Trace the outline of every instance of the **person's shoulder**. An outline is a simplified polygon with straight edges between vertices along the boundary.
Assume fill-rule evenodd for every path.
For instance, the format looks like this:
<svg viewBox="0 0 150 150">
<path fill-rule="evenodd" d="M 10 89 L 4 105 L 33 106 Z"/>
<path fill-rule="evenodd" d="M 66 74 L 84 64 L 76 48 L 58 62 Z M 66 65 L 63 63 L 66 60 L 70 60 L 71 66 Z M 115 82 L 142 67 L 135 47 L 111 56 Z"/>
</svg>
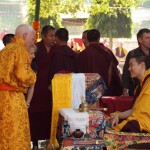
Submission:
<svg viewBox="0 0 150 150">
<path fill-rule="evenodd" d="M 128 55 L 131 55 L 129 56 L 136 54 L 143 54 L 142 49 L 141 51 L 140 47 L 138 47 L 134 49 L 130 51 L 129 51 Z"/>
<path fill-rule="evenodd" d="M 83 53 L 87 53 L 93 49 L 93 47 L 94 46 L 90 45 L 89 46 L 85 48 L 82 52 Z"/>
<path fill-rule="evenodd" d="M 45 46 L 44 45 L 44 44 L 42 40 L 34 44 L 38 47 L 36 48 L 39 49 Z"/>
<path fill-rule="evenodd" d="M 77 53 L 76 52 L 72 50 L 69 46 L 65 45 L 63 47 L 66 52 L 71 55 L 75 55 L 76 57 Z"/>
<path fill-rule="evenodd" d="M 80 52 L 79 55 L 81 56 L 86 54 L 87 52 L 88 54 L 88 48 L 86 48 Z"/>
<path fill-rule="evenodd" d="M 17 43 L 12 43 L 14 42 L 10 43 L 3 48 L 5 49 L 1 50 L 5 53 L 11 53 L 11 54 L 20 52 L 24 50 L 25 49 L 25 45 L 22 45 L 21 43 L 21 45 Z"/>
<path fill-rule="evenodd" d="M 20 58 L 20 56 L 24 58 L 28 56 L 28 52 L 25 46 L 25 45 L 20 44 L 22 45 L 15 43 L 11 43 L 9 44 L 2 50 L 0 55 L 2 55 L 2 57 L 6 57 L 5 56 L 10 59 L 11 59 L 15 58 L 19 56 Z"/>
<path fill-rule="evenodd" d="M 58 46 L 55 42 L 55 44 L 51 46 L 51 49 L 55 49 L 59 47 Z"/>
<path fill-rule="evenodd" d="M 119 50 L 119 47 L 116 47 L 115 49 L 116 51 Z"/>
<path fill-rule="evenodd" d="M 130 50 L 127 55 L 131 55 L 140 51 L 140 50 L 138 46 L 137 48 Z"/>
<path fill-rule="evenodd" d="M 140 48 L 138 47 L 129 51 L 131 53 L 135 52 L 139 52 L 140 50 Z"/>
</svg>

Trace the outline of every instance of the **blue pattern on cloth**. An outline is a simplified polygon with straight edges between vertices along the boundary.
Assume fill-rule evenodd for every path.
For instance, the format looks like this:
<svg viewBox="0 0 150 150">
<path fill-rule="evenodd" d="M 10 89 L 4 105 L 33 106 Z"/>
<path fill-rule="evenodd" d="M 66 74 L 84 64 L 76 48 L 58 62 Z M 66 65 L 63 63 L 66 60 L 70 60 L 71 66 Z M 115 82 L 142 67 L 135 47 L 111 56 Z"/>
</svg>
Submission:
<svg viewBox="0 0 150 150">
<path fill-rule="evenodd" d="M 92 104 L 96 102 L 98 100 L 103 96 L 107 89 L 106 85 L 103 79 L 101 78 L 99 79 L 89 87 L 87 87 L 86 92 L 86 102 L 90 104 Z"/>
<path fill-rule="evenodd" d="M 99 123 L 96 127 L 95 131 L 94 131 L 98 139 L 99 137 L 100 139 L 104 137 L 100 137 L 100 132 L 103 132 L 103 130 L 105 134 L 106 127 L 110 127 L 111 125 L 111 124 L 106 118 L 103 122 L 102 121 L 100 125 Z M 68 137 L 72 137 L 72 135 L 70 131 L 70 125 L 69 125 L 67 120 L 64 120 L 63 124 L 62 124 L 64 128 L 61 139 L 62 140 Z"/>
<path fill-rule="evenodd" d="M 70 124 L 69 126 L 68 121 L 64 120 L 63 126 L 64 128 L 64 130 L 62 134 L 61 140 L 62 140 L 67 137 L 71 137 L 72 136 L 70 132 Z"/>
<path fill-rule="evenodd" d="M 88 145 L 86 146 L 75 146 L 70 150 L 100 150 L 105 146 L 101 145 L 90 145 L 92 146 Z"/>
</svg>

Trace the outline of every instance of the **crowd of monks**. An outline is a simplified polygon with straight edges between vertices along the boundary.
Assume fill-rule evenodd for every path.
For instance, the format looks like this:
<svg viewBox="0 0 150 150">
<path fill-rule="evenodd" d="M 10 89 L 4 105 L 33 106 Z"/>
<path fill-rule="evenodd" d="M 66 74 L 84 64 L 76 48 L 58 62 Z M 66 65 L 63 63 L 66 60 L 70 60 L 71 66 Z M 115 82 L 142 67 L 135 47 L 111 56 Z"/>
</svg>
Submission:
<svg viewBox="0 0 150 150">
<path fill-rule="evenodd" d="M 107 87 L 106 96 L 119 96 L 123 94 L 123 90 L 121 81 L 120 74 L 118 67 L 118 61 L 110 49 L 104 46 L 100 41 L 101 33 L 96 29 L 86 30 L 83 34 L 83 41 L 85 48 L 82 52 L 78 53 L 74 51 L 69 47 L 67 43 L 69 38 L 69 34 L 67 29 L 61 28 L 57 30 L 53 27 L 49 25 L 47 25 L 42 28 L 41 35 L 41 41 L 36 43 L 35 44 L 37 48 L 34 60 L 32 57 L 32 62 L 36 67 L 36 82 L 35 82 L 33 95 L 28 103 L 28 107 L 30 127 L 31 139 L 33 142 L 33 146 L 36 147 L 38 146 L 38 140 L 48 139 L 50 138 L 51 118 L 53 101 L 52 99 L 51 82 L 54 76 L 54 74 L 62 72 L 71 73 L 98 73 L 103 79 Z M 35 77 L 30 70 L 30 73 L 23 71 L 21 72 L 26 73 L 27 77 L 22 82 L 20 75 L 25 76 L 18 72 L 21 70 L 13 71 L 19 74 L 13 76 L 18 86 L 20 85 L 24 87 L 20 89 L 23 93 L 25 91 L 24 89 L 34 84 Z M 22 25 L 16 32 L 15 36 L 12 43 L 7 46 L 3 49 L 11 49 L 14 39 L 20 40 L 23 44 L 23 40 L 25 41 L 26 47 L 29 50 L 33 44 L 32 45 L 34 39 L 33 35 L 28 38 L 28 32 L 21 31 Z M 0 85 L 8 83 L 7 77 L 5 83 L 3 78 L 4 74 L 0 73 Z M 2 50 L 0 53 L 0 59 L 5 54 L 6 50 Z M 26 65 L 28 64 L 29 58 L 24 58 Z M 19 67 L 29 68 L 29 66 L 22 66 L 22 62 L 21 62 Z M 15 63 L 17 58 L 14 56 L 12 59 Z M 24 28 L 29 30 L 27 26 L 23 25 Z M 15 87 L 14 84 L 9 84 L 11 87 Z M 9 67 L 11 72 L 14 68 Z M 4 64 L 0 64 L 3 66 L 2 70 L 4 70 Z M 22 38 L 17 39 L 17 35 Z M 12 77 L 11 73 L 9 73 L 9 77 Z M 0 87 L 1 91 L 3 88 L 1 85 Z M 13 66 L 12 62 L 9 66 Z M 32 79 L 29 83 L 30 77 Z M 27 87 L 26 81 L 29 85 Z M 26 57 L 23 53 L 23 57 Z M 0 98 L 2 95 L 0 92 Z M 0 125 L 0 131 L 2 129 Z M 20 56 L 21 54 L 16 55 Z M 1 141 L 0 144 L 1 147 Z"/>
<path fill-rule="evenodd" d="M 34 92 L 32 100 L 30 104 L 29 112 L 29 116 L 31 129 L 31 136 L 33 143 L 37 144 L 37 140 L 42 139 L 49 139 L 50 127 L 50 119 L 52 107 L 52 94 L 48 87 L 51 86 L 51 81 L 54 75 L 55 74 L 61 72 L 61 71 L 77 73 L 99 73 L 104 80 L 106 84 L 108 89 L 105 95 L 114 96 L 122 94 L 121 81 L 118 68 L 117 69 L 118 62 L 111 50 L 104 46 L 104 45 L 99 43 L 100 39 L 100 33 L 98 30 L 94 29 L 83 32 L 83 42 L 86 48 L 81 53 L 77 53 L 70 48 L 67 44 L 69 38 L 69 34 L 66 28 L 61 28 L 56 31 L 54 27 L 48 25 L 42 28 L 41 34 L 42 40 L 36 44 L 37 48 L 37 52 L 36 52 L 34 61 L 37 66 L 37 80 L 36 80 Z"/>
</svg>

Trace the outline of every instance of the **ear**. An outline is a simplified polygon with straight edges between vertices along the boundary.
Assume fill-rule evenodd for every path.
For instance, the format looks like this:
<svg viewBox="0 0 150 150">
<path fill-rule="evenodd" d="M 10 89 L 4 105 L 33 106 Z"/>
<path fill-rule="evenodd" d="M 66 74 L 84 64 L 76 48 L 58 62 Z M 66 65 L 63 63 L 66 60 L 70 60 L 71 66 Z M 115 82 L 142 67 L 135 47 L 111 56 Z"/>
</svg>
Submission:
<svg viewBox="0 0 150 150">
<path fill-rule="evenodd" d="M 146 70 L 146 67 L 144 62 L 141 62 L 141 68 Z"/>
<path fill-rule="evenodd" d="M 24 41 L 27 35 L 27 33 L 24 33 L 23 36 Z"/>
<path fill-rule="evenodd" d="M 140 36 L 138 39 L 138 43 L 141 44 L 142 42 L 142 38 Z"/>
<path fill-rule="evenodd" d="M 43 34 L 41 36 L 43 40 L 45 37 L 45 35 Z"/>
</svg>

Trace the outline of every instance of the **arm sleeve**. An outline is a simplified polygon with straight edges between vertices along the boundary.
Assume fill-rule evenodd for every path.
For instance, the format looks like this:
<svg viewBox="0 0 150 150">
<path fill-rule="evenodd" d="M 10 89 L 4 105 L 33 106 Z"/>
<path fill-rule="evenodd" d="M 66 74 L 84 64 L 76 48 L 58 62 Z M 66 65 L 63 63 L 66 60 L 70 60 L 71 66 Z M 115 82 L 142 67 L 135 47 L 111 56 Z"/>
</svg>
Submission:
<svg viewBox="0 0 150 150">
<path fill-rule="evenodd" d="M 36 79 L 36 75 L 33 70 L 32 70 L 30 65 L 29 54 L 25 48 L 20 49 L 19 47 L 18 50 L 15 55 L 15 63 L 14 72 L 16 77 L 18 81 L 19 86 L 28 87 L 33 84 L 34 84 Z"/>
</svg>

